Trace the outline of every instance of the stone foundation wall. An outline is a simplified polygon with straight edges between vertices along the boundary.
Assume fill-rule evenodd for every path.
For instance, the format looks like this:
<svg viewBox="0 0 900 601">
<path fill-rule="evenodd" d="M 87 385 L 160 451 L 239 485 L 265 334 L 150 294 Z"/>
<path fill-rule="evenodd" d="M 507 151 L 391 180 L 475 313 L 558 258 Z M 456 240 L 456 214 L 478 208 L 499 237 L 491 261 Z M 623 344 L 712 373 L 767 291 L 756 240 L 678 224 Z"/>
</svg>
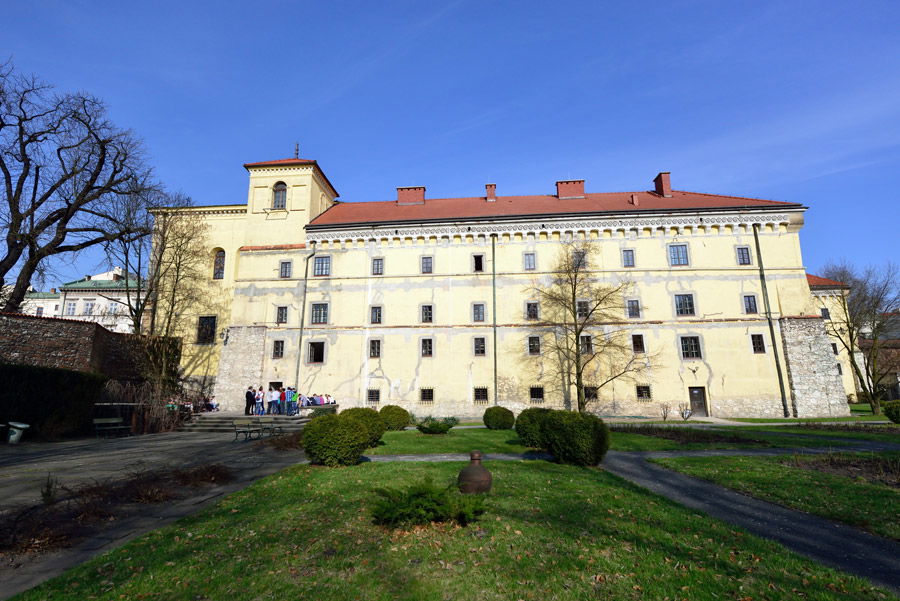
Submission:
<svg viewBox="0 0 900 601">
<path fill-rule="evenodd" d="M 785 355 L 784 359 L 792 402 L 796 405 L 797 417 L 828 417 L 849 416 L 849 408 L 845 394 L 842 380 L 838 372 L 838 357 L 834 355 L 823 321 L 820 317 L 784 318 L 779 320 Z"/>
<path fill-rule="evenodd" d="M 219 361 L 219 370 L 215 382 L 214 392 L 222 410 L 243 412 L 245 404 L 245 392 L 250 385 L 257 387 L 265 384 L 262 380 L 263 363 L 266 346 L 266 326 L 232 326 L 228 329 L 227 342 L 222 348 Z"/>
</svg>

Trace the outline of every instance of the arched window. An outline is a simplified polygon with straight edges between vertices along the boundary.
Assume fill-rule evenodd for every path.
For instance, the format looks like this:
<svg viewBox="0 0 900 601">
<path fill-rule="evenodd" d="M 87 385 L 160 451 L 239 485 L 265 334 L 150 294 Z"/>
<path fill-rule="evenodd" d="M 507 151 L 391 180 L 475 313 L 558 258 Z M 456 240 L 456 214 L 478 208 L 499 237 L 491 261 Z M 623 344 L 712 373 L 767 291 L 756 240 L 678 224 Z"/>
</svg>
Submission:
<svg viewBox="0 0 900 601">
<path fill-rule="evenodd" d="M 225 251 L 220 249 L 215 252 L 214 258 L 213 279 L 219 280 L 224 278 L 225 264 Z"/>
<path fill-rule="evenodd" d="M 287 189 L 286 184 L 282 182 L 275 183 L 273 190 L 273 200 L 272 209 L 286 209 L 286 193 Z"/>
</svg>

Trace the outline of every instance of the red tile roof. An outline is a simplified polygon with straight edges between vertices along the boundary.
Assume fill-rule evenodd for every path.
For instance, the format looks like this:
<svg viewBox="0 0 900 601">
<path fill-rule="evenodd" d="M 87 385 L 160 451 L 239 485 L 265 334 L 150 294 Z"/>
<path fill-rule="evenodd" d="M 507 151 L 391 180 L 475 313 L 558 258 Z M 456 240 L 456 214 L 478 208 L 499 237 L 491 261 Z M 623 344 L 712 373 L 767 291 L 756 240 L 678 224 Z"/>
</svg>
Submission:
<svg viewBox="0 0 900 601">
<path fill-rule="evenodd" d="M 630 213 L 716 209 L 802 207 L 796 203 L 679 191 L 672 191 L 672 197 L 663 197 L 651 191 L 609 193 L 588 193 L 582 198 L 560 199 L 553 195 L 498 196 L 494 202 L 487 202 L 484 197 L 425 199 L 424 204 L 397 205 L 396 201 L 338 203 L 320 215 L 310 223 L 311 227 L 352 224 L 398 222 L 449 221 L 460 219 L 508 218 L 517 217 L 555 217 L 573 214 Z M 638 202 L 633 205 L 632 196 Z"/>
<path fill-rule="evenodd" d="M 808 284 L 811 288 L 849 288 L 847 284 L 807 273 L 806 276 Z"/>
<path fill-rule="evenodd" d="M 306 248 L 306 244 L 301 243 L 297 244 L 285 244 L 275 245 L 253 246 L 243 246 L 239 247 L 238 251 L 262 251 L 283 250 L 302 249 Z"/>
</svg>

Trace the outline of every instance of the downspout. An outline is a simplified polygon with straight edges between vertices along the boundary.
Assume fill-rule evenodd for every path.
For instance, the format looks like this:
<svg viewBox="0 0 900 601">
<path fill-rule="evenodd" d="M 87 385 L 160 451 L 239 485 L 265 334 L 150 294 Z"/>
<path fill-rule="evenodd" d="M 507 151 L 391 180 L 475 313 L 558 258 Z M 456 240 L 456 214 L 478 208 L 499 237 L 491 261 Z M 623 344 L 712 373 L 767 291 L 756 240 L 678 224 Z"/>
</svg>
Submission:
<svg viewBox="0 0 900 601">
<path fill-rule="evenodd" d="M 497 395 L 498 387 L 498 360 L 497 337 L 497 302 L 496 279 L 496 242 L 497 234 L 491 233 L 491 241 L 492 287 L 492 318 L 493 341 L 492 345 L 493 357 L 493 396 L 495 405 L 499 405 L 499 400 Z"/>
<path fill-rule="evenodd" d="M 313 252 L 306 257 L 303 282 L 303 290 L 300 319 L 300 323 L 295 380 L 296 389 L 295 394 L 299 394 L 300 378 L 300 373 L 302 361 L 302 347 L 305 319 L 306 300 L 308 284 L 308 273 L 310 260 L 316 255 L 316 241 L 311 241 Z"/>
<path fill-rule="evenodd" d="M 764 266 L 758 234 L 759 224 L 755 223 L 752 225 L 759 271 L 759 275 L 762 291 L 765 313 L 770 333 L 770 337 L 774 360 L 777 372 L 784 417 L 791 417 L 791 412 L 788 405 L 784 381 L 777 345 L 765 275 Z M 797 417 L 796 406 L 792 398 L 793 412 L 794 417 Z"/>
</svg>

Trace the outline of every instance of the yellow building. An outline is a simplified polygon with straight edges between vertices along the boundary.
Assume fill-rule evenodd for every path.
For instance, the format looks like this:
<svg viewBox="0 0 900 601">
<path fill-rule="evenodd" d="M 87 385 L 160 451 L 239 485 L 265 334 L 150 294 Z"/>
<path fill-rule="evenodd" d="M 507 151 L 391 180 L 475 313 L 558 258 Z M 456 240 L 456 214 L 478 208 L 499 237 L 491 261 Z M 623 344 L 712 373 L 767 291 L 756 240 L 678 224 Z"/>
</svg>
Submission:
<svg viewBox="0 0 900 601">
<path fill-rule="evenodd" d="M 848 415 L 846 397 L 853 385 L 841 376 L 802 262 L 799 235 L 806 207 L 799 204 L 671 190 L 668 172 L 656 176 L 653 189 L 622 193 L 586 193 L 583 180 L 556 181 L 556 194 L 498 197 L 493 183 L 478 197 L 427 199 L 424 187 L 398 188 L 395 201 L 343 203 L 315 160 L 290 159 L 246 165 L 250 180 L 247 204 L 188 209 L 208 223 L 210 301 L 185 318 L 185 360 L 196 380 L 214 379 L 217 398 L 228 409 L 242 409 L 245 388 L 276 383 L 310 393 L 331 393 L 343 407 L 398 404 L 418 415 L 480 416 L 486 406 L 499 404 L 517 411 L 529 406 L 570 407 L 573 392 L 553 382 L 533 339 L 546 328 L 532 290 L 547 281 L 564 240 L 593 240 L 598 251 L 589 264 L 593 275 L 611 283 L 629 282 L 619 325 L 628 329 L 635 353 L 648 364 L 642 372 L 601 387 L 590 408 L 600 414 L 659 416 L 662 406 L 691 405 L 696 415 L 781 417 L 786 412 L 803 417 Z"/>
</svg>

